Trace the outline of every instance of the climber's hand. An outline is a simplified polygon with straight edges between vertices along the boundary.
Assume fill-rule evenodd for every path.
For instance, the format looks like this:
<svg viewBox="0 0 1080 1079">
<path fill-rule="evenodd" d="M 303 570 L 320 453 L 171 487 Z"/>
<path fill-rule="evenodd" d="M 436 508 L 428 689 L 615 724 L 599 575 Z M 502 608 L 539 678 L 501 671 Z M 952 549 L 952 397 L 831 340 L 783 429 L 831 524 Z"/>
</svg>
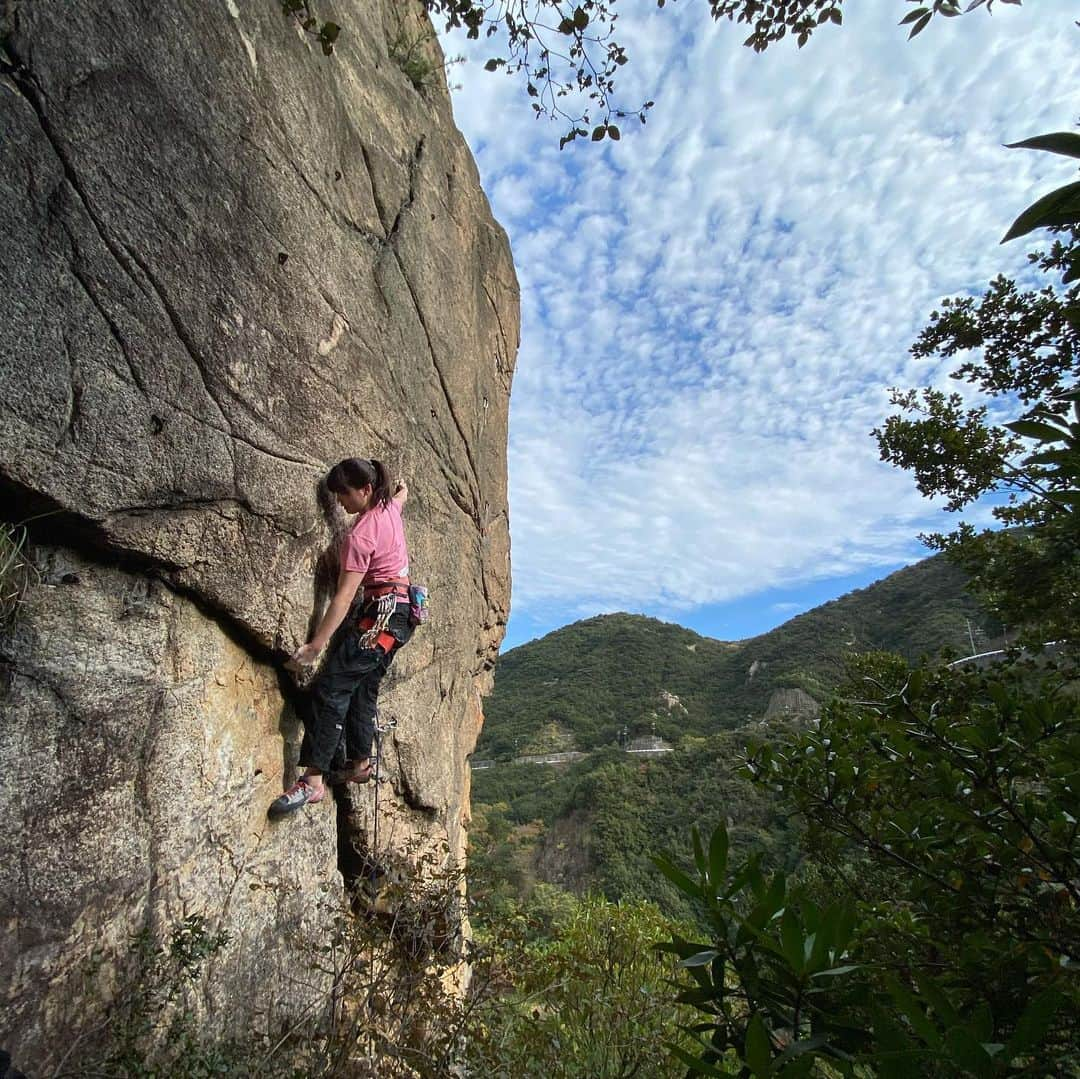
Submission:
<svg viewBox="0 0 1080 1079">
<path fill-rule="evenodd" d="M 314 642 L 308 642 L 297 649 L 291 657 L 293 662 L 299 666 L 310 666 L 315 662 L 321 649 Z"/>
</svg>

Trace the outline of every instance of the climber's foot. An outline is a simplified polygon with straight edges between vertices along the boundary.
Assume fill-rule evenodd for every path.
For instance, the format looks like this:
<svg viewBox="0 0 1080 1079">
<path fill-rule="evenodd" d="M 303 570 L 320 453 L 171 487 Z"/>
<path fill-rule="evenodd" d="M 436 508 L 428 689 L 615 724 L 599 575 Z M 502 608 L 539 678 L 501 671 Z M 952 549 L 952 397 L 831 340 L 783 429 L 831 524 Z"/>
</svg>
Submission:
<svg viewBox="0 0 1080 1079">
<path fill-rule="evenodd" d="M 330 782 L 339 784 L 346 783 L 366 783 L 372 778 L 373 764 L 369 757 L 360 762 L 353 762 L 344 770 L 334 773 L 330 778 Z"/>
<path fill-rule="evenodd" d="M 272 803 L 268 810 L 268 816 L 274 818 L 284 816 L 297 810 L 308 804 L 315 804 L 321 801 L 325 795 L 325 789 L 321 782 L 317 784 L 313 783 L 309 777 L 301 776 L 298 780 Z"/>
</svg>

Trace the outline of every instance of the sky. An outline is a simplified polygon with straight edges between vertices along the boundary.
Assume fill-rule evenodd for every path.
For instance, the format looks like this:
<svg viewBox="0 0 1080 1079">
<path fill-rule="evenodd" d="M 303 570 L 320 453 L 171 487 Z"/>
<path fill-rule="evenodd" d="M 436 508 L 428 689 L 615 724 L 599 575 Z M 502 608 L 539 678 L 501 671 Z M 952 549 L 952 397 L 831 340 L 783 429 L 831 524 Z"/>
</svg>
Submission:
<svg viewBox="0 0 1080 1079">
<path fill-rule="evenodd" d="M 630 57 L 619 78 L 620 96 L 629 106 L 655 99 L 646 124 L 624 120 L 620 142 L 558 144 L 565 125 L 533 117 L 522 83 L 482 68 L 497 46 L 444 36 L 445 52 L 467 58 L 449 67 L 455 118 L 473 151 L 494 213 L 509 234 L 521 290 L 522 336 L 510 404 L 509 483 L 513 593 L 505 650 L 581 618 L 616 610 L 647 614 L 727 641 L 751 636 L 927 555 L 917 533 L 952 526 L 952 519 L 919 495 L 910 476 L 880 462 L 870 431 L 889 415 L 889 387 L 958 386 L 946 377 L 953 364 L 911 357 L 909 347 L 941 297 L 981 292 L 996 273 L 1024 274 L 1029 243 L 998 244 L 1015 215 L 1041 194 L 1074 178 L 1068 159 L 1001 145 L 1080 121 L 1080 38 L 1075 0 L 1036 0 L 934 21 L 913 41 L 896 24 L 909 8 L 895 0 L 845 4 L 843 27 L 822 28 L 801 51 L 787 40 L 758 55 L 740 45 L 746 29 L 712 21 L 702 0 L 656 5 L 649 0 L 621 0 L 617 35 Z M 967 519 L 988 519 L 978 506 Z"/>
</svg>

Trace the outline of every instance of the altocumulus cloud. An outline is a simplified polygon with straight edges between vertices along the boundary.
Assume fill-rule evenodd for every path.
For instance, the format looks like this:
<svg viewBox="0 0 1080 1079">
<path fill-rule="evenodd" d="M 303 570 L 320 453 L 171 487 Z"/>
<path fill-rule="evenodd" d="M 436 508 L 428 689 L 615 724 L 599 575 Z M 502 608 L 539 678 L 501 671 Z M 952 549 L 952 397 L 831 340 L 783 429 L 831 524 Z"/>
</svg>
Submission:
<svg viewBox="0 0 1080 1079">
<path fill-rule="evenodd" d="M 711 22 L 702 6 L 624 2 L 618 28 L 632 60 L 621 72 L 623 101 L 657 100 L 645 128 L 624 120 L 622 142 L 557 148 L 560 125 L 534 121 L 519 83 L 482 71 L 485 47 L 466 47 L 471 62 L 453 70 L 455 115 L 474 151 L 496 215 L 509 230 L 522 289 L 523 335 L 511 406 L 510 479 L 515 619 L 538 631 L 596 611 L 629 608 L 669 618 L 785 585 L 887 567 L 922 556 L 914 534 L 943 524 L 909 479 L 880 463 L 868 432 L 888 414 L 887 387 L 945 383 L 943 368 L 911 358 L 907 348 L 941 296 L 979 291 L 997 271 L 1024 272 L 1023 243 L 998 248 L 997 241 L 1019 209 L 1069 174 L 1062 158 L 1002 149 L 1002 143 L 1075 123 L 1080 62 L 1074 2 L 1054 0 L 935 22 L 912 43 L 895 24 L 906 8 L 893 2 L 849 6 L 843 28 L 821 31 L 801 53 L 785 41 L 760 57 L 741 47 L 739 28 Z"/>
</svg>

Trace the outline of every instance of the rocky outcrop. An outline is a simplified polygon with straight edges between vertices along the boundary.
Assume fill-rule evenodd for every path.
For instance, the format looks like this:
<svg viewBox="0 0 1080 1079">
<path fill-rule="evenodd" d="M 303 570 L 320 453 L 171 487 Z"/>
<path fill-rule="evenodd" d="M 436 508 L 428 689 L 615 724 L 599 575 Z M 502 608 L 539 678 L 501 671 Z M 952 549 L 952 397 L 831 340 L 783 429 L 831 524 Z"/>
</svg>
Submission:
<svg viewBox="0 0 1080 1079">
<path fill-rule="evenodd" d="M 673 712 L 680 712 L 684 715 L 688 715 L 688 711 L 677 695 L 673 694 L 666 690 L 660 689 L 659 698 L 669 714 Z"/>
<path fill-rule="evenodd" d="M 78 973 L 94 950 L 115 953 L 141 928 L 164 940 L 176 920 L 199 910 L 232 933 L 198 1004 L 209 1023 L 245 1025 L 264 1002 L 247 990 L 274 983 L 276 1009 L 306 1008 L 326 985 L 278 977 L 325 929 L 343 884 L 337 868 L 335 804 L 313 807 L 302 819 L 268 827 L 264 810 L 290 772 L 297 732 L 295 688 L 281 666 L 318 613 L 342 521 L 317 488 L 326 467 L 346 455 L 378 456 L 411 485 L 406 515 L 414 570 L 431 587 L 435 616 L 397 660 L 385 687 L 383 714 L 397 723 L 387 740 L 381 796 L 400 826 L 386 842 L 430 844 L 460 857 L 468 799 L 466 762 L 482 722 L 480 706 L 508 614 L 509 564 L 505 466 L 507 406 L 518 335 L 517 285 L 505 235 L 492 218 L 468 150 L 453 124 L 436 44 L 423 45 L 435 67 L 419 90 L 390 57 L 391 42 L 431 30 L 411 8 L 392 0 L 338 2 L 333 15 L 344 29 L 330 58 L 275 3 L 118 0 L 79 6 L 24 0 L 3 6 L 0 91 L 0 488 L 12 519 L 29 518 L 40 575 L 3 639 L 2 861 L 15 868 L 0 883 L 4 978 L 2 1028 L 18 1065 L 45 1070 L 59 1052 L 54 1036 L 79 1008 Z M 341 831 L 349 850 L 371 856 L 371 798 L 359 793 Z"/>
<path fill-rule="evenodd" d="M 763 720 L 767 722 L 777 719 L 799 719 L 810 722 L 816 721 L 820 712 L 820 704 L 804 690 L 797 688 L 782 688 L 772 691 Z"/>
</svg>

